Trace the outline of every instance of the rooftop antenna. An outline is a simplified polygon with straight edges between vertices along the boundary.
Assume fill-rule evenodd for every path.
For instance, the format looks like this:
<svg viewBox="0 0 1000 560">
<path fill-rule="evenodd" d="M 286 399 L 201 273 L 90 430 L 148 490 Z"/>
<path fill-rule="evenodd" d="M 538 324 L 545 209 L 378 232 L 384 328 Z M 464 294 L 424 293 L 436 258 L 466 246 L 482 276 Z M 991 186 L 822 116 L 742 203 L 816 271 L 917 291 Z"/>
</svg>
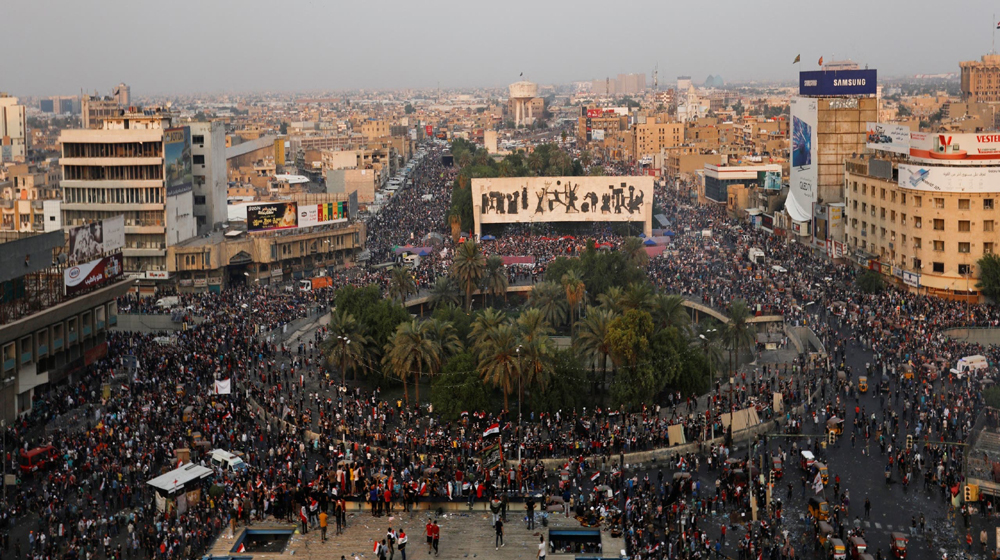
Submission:
<svg viewBox="0 0 1000 560">
<path fill-rule="evenodd" d="M 653 89 L 654 91 L 658 91 L 658 63 L 654 66 L 653 77 Z"/>
<path fill-rule="evenodd" d="M 997 27 L 1000 27 L 1000 23 L 997 23 L 995 12 L 993 14 L 993 21 L 995 22 L 993 28 L 992 41 L 991 50 L 991 54 L 996 54 L 995 45 L 995 32 Z"/>
</svg>

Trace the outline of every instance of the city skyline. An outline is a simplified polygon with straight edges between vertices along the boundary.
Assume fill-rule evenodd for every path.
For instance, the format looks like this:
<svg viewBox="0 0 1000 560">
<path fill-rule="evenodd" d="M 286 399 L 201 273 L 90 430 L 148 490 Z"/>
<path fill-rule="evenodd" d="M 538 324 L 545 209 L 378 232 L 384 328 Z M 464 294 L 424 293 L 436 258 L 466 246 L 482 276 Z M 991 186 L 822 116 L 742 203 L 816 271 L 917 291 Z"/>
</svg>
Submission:
<svg viewBox="0 0 1000 560">
<path fill-rule="evenodd" d="M 40 24 L 11 26 L 11 43 L 33 45 L 7 60 L 2 89 L 15 95 L 37 96 L 108 90 L 109 85 L 123 81 L 145 95 L 234 92 L 411 89 L 496 87 L 522 78 L 544 84 L 599 79 L 625 72 L 645 73 L 651 83 L 653 68 L 658 66 L 660 87 L 673 83 L 677 75 L 692 75 L 698 83 L 711 74 L 730 81 L 795 81 L 798 71 L 818 68 L 817 60 L 850 59 L 879 70 L 882 77 L 958 72 L 958 61 L 975 59 L 990 50 L 995 8 L 980 0 L 934 16 L 935 28 L 925 33 L 904 31 L 921 28 L 928 11 L 916 8 L 921 2 L 866 3 L 859 1 L 840 2 L 835 9 L 802 8 L 800 3 L 781 1 L 744 13 L 742 4 L 726 1 L 711 19 L 693 5 L 634 2 L 615 6 L 621 21 L 617 37 L 605 4 L 512 2 L 493 10 L 447 0 L 417 4 L 393 0 L 374 4 L 337 5 L 294 1 L 277 10 L 260 1 L 197 3 L 182 1 L 171 6 L 184 17 L 175 21 L 156 4 L 109 1 L 97 6 L 51 2 L 14 4 L 4 7 L 12 21 L 32 21 Z M 278 21 L 277 29 L 265 29 L 260 23 Z M 40 41 L 39 25 L 49 27 Z M 801 53 L 802 63 L 791 64 Z"/>
</svg>

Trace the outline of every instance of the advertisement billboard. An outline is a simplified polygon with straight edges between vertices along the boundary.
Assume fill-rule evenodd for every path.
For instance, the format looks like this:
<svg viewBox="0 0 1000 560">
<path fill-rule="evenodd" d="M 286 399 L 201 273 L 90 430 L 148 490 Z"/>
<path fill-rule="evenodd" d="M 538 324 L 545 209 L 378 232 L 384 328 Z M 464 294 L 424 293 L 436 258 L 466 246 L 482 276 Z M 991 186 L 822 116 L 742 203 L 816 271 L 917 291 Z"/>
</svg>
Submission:
<svg viewBox="0 0 1000 560">
<path fill-rule="evenodd" d="M 1000 134 L 982 133 L 932 133 L 914 132 L 910 134 L 909 153 L 912 157 L 939 160 L 947 160 L 950 164 L 959 163 L 977 164 L 1000 160 Z"/>
<path fill-rule="evenodd" d="M 758 184 L 766 190 L 777 191 L 781 190 L 781 171 L 758 171 L 757 176 Z"/>
<path fill-rule="evenodd" d="M 786 200 L 786 209 L 792 219 L 798 222 L 808 222 L 812 215 L 812 207 L 817 199 L 817 185 L 818 171 L 816 154 L 817 144 L 817 100 L 808 98 L 796 97 L 791 100 L 790 114 L 792 121 L 790 184 L 789 196 Z"/>
<path fill-rule="evenodd" d="M 866 146 L 870 149 L 886 151 L 907 155 L 910 153 L 910 131 L 909 127 L 903 125 L 871 122 L 866 122 Z"/>
<path fill-rule="evenodd" d="M 182 127 L 164 130 L 164 178 L 167 196 L 175 196 L 191 191 L 193 187 L 193 180 L 190 127 Z"/>
<path fill-rule="evenodd" d="M 67 296 L 103 286 L 123 277 L 122 253 L 117 253 L 112 255 L 67 268 L 64 272 L 64 282 Z"/>
<path fill-rule="evenodd" d="M 820 71 L 812 71 L 800 72 L 799 89 L 799 94 L 807 96 L 835 96 L 868 95 L 876 94 L 877 78 L 877 71 L 873 69 L 859 69 L 857 70 Z"/>
<path fill-rule="evenodd" d="M 901 188 L 920 191 L 948 193 L 988 193 L 1000 191 L 1000 168 L 994 167 L 948 167 L 922 166 L 907 164 L 898 164 L 898 183 Z"/>
<path fill-rule="evenodd" d="M 293 202 L 282 202 L 280 203 L 268 203 L 247 205 L 247 228 L 249 232 L 274 230 L 279 229 L 289 229 L 298 227 L 297 203 Z"/>
<path fill-rule="evenodd" d="M 425 128 L 425 132 L 426 136 L 431 137 L 433 137 L 433 126 L 431 125 L 426 125 Z"/>
<path fill-rule="evenodd" d="M 310 227 L 346 221 L 348 214 L 348 201 L 340 201 L 331 203 L 307 204 L 298 206 L 298 227 Z"/>
<path fill-rule="evenodd" d="M 478 235 L 481 224 L 549 222 L 644 222 L 651 233 L 654 177 L 649 176 L 595 176 L 591 177 L 525 177 L 472 179 L 472 187 L 474 219 Z"/>
<path fill-rule="evenodd" d="M 594 129 L 591 136 L 593 141 L 603 141 L 605 138 L 605 131 L 602 129 Z"/>
<path fill-rule="evenodd" d="M 588 108 L 585 115 L 589 118 L 595 118 L 617 116 L 627 116 L 629 112 L 627 107 L 615 107 L 611 108 Z"/>
<path fill-rule="evenodd" d="M 124 247 L 124 218 L 122 215 L 73 228 L 69 230 L 69 247 L 68 260 L 73 263 L 82 263 L 93 259 L 103 254 L 120 249 Z"/>
</svg>

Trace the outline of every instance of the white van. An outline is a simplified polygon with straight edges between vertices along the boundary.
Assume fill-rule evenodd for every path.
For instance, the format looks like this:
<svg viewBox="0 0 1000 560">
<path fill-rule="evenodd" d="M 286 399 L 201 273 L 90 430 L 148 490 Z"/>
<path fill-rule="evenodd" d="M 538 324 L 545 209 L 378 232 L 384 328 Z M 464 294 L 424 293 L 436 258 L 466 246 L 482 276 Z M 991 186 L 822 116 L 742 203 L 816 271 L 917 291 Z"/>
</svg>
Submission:
<svg viewBox="0 0 1000 560">
<path fill-rule="evenodd" d="M 772 267 L 771 268 L 773 272 L 780 274 L 786 273 L 787 269 L 779 265 L 772 265 Z"/>
<path fill-rule="evenodd" d="M 230 452 L 220 449 L 214 449 L 210 455 L 210 461 L 213 466 L 225 471 L 235 473 L 244 471 L 248 469 L 247 464 L 238 456 Z"/>
<path fill-rule="evenodd" d="M 988 369 L 989 365 L 985 357 L 981 355 L 974 355 L 961 358 L 956 365 L 956 367 L 949 370 L 960 379 L 967 373 L 971 374 L 978 371 Z"/>
<path fill-rule="evenodd" d="M 765 255 L 762 249 L 754 247 L 748 250 L 748 260 L 756 264 L 763 264 Z"/>
</svg>

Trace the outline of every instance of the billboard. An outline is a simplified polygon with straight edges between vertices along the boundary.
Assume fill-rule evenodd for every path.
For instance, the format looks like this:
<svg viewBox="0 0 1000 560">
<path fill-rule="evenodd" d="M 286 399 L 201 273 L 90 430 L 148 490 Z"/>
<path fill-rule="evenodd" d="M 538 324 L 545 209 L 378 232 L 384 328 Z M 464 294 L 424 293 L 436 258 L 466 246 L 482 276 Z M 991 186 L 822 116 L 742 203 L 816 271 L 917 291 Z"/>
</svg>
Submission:
<svg viewBox="0 0 1000 560">
<path fill-rule="evenodd" d="M 67 297 L 87 290 L 104 286 L 123 276 L 122 253 L 118 253 L 68 268 L 64 271 L 64 282 Z"/>
<path fill-rule="evenodd" d="M 594 118 L 618 116 L 628 116 L 629 112 L 628 107 L 616 107 L 612 108 L 588 108 L 585 115 L 589 118 Z"/>
<path fill-rule="evenodd" d="M 591 139 L 594 141 L 603 141 L 605 138 L 605 131 L 602 129 L 593 129 L 592 132 Z"/>
<path fill-rule="evenodd" d="M 433 137 L 433 129 L 432 125 L 426 125 L 425 128 L 425 132 L 426 136 L 431 137 Z"/>
<path fill-rule="evenodd" d="M 115 217 L 73 228 L 69 230 L 69 249 L 68 258 L 70 262 L 79 263 L 89 261 L 105 253 L 123 248 L 125 243 L 124 226 L 124 217 L 120 215 Z"/>
<path fill-rule="evenodd" d="M 345 221 L 348 216 L 348 201 L 340 201 L 331 203 L 307 204 L 298 206 L 298 227 L 309 227 Z"/>
<path fill-rule="evenodd" d="M 473 213 L 478 235 L 481 224 L 548 222 L 644 222 L 649 236 L 651 232 L 654 178 L 650 176 L 595 176 L 591 177 L 525 177 L 472 179 Z"/>
<path fill-rule="evenodd" d="M 993 161 L 1000 160 L 1000 134 L 992 133 L 963 133 L 959 134 L 945 133 L 930 133 L 914 132 L 910 134 L 909 154 L 914 157 L 929 159 L 946 160 L 950 163 L 963 163 L 976 164 Z"/>
<path fill-rule="evenodd" d="M 193 180 L 190 127 L 181 127 L 164 130 L 164 178 L 167 196 L 175 196 L 191 191 L 193 187 Z"/>
<path fill-rule="evenodd" d="M 781 190 L 781 171 L 758 171 L 757 176 L 758 185 L 759 185 L 766 190 L 777 191 Z"/>
<path fill-rule="evenodd" d="M 289 229 L 298 227 L 297 203 L 293 202 L 282 202 L 279 203 L 251 204 L 246 206 L 247 218 L 247 228 L 248 232 L 282 229 Z"/>
<path fill-rule="evenodd" d="M 902 125 L 871 122 L 867 122 L 866 127 L 866 146 L 870 149 L 880 150 L 907 155 L 910 153 L 910 131 L 909 127 Z"/>
<path fill-rule="evenodd" d="M 877 80 L 877 71 L 873 69 L 857 70 L 817 71 L 800 72 L 799 87 L 799 94 L 807 96 L 835 96 L 868 95 L 876 94 Z"/>
<path fill-rule="evenodd" d="M 907 164 L 898 164 L 898 185 L 902 188 L 919 191 L 949 193 L 991 193 L 1000 192 L 1000 167 L 946 167 L 922 166 Z"/>
<path fill-rule="evenodd" d="M 796 97 L 791 100 L 791 109 L 790 113 L 792 121 L 790 184 L 789 196 L 786 200 L 786 209 L 793 220 L 800 222 L 809 221 L 812 215 L 812 207 L 817 199 L 817 190 L 818 170 L 816 153 L 817 145 L 817 100 L 808 98 Z"/>
</svg>

